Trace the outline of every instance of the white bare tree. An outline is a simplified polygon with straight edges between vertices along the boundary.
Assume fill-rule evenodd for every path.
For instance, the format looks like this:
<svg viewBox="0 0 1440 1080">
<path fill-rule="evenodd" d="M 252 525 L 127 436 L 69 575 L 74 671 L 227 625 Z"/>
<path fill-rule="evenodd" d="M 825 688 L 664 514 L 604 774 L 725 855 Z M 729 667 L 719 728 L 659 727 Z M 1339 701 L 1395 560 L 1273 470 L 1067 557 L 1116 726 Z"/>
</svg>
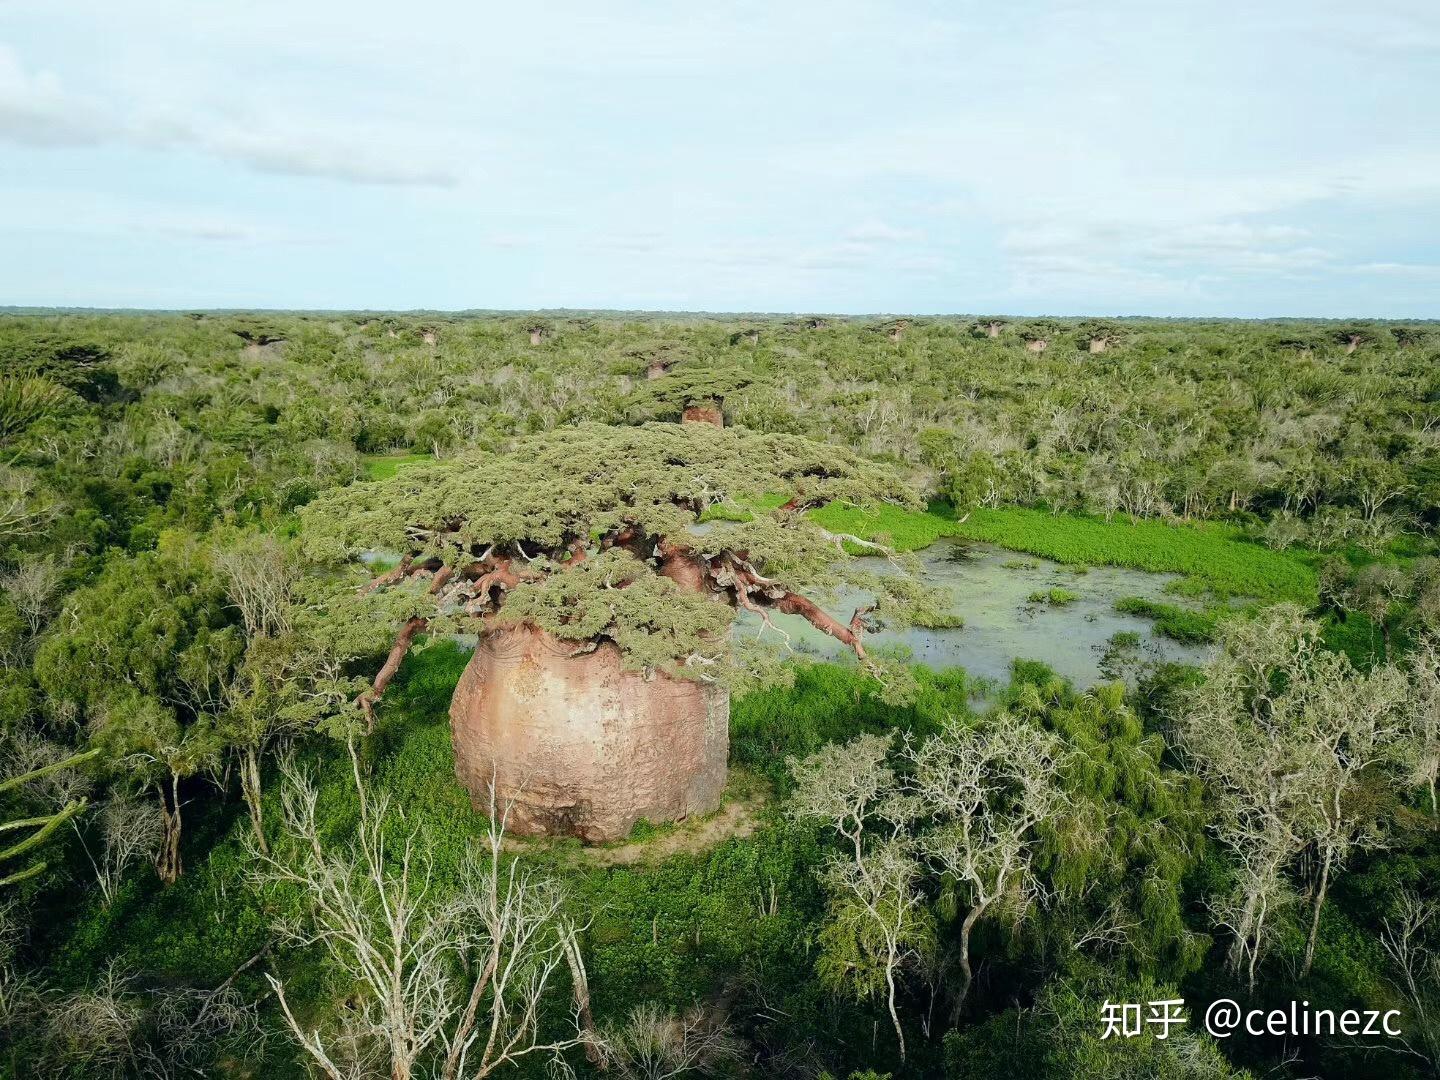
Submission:
<svg viewBox="0 0 1440 1080">
<path fill-rule="evenodd" d="M 1067 755 L 1058 737 L 1009 713 L 999 711 L 978 724 L 948 723 L 940 733 L 903 751 L 914 768 L 905 786 L 936 824 L 918 835 L 919 851 L 953 882 L 967 911 L 960 928 L 959 961 L 961 980 L 953 1005 L 953 1020 L 957 1020 L 971 985 L 970 937 L 978 920 L 1003 910 L 1019 920 L 1042 892 L 1033 864 L 1041 826 L 1055 824 L 1071 804 L 1060 782 Z"/>
<path fill-rule="evenodd" d="M 164 832 L 161 808 L 152 800 L 139 798 L 120 789 L 102 804 L 97 814 L 95 831 L 98 835 L 99 849 L 98 857 L 92 852 L 83 830 L 76 826 L 83 847 L 95 873 L 104 906 L 109 907 L 113 902 L 127 871 L 141 859 L 154 858 L 161 848 Z"/>
<path fill-rule="evenodd" d="M 846 744 L 830 744 L 803 760 L 787 761 L 797 784 L 788 812 L 794 819 L 823 821 L 850 844 L 850 854 L 832 858 L 825 867 L 824 879 L 831 896 L 831 920 L 823 932 L 822 975 L 834 985 L 849 985 L 861 998 L 883 992 L 903 1061 L 907 1048 L 897 1006 L 897 978 L 903 967 L 918 960 L 930 946 L 931 928 L 920 887 L 921 869 L 904 828 L 916 816 L 913 803 L 898 790 L 894 770 L 886 762 L 894 740 L 887 736 L 864 735 Z M 874 817 L 889 825 L 889 832 L 867 833 L 867 826 Z"/>
<path fill-rule="evenodd" d="M 605 1028 L 603 1063 L 628 1080 L 667 1080 L 690 1073 L 709 1075 L 741 1057 L 743 1043 L 735 1037 L 723 1016 L 698 1004 L 678 1015 L 664 1011 L 655 1003 L 646 1003 L 632 1009 L 623 1022 Z"/>
<path fill-rule="evenodd" d="M 1429 1063 L 1432 1069 L 1440 1070 L 1440 904 L 1432 898 L 1423 898 L 1411 891 L 1400 896 L 1397 915 L 1384 921 L 1381 942 L 1392 963 L 1396 980 L 1408 1006 L 1403 1041 L 1409 1052 Z"/>
<path fill-rule="evenodd" d="M 33 638 L 38 636 L 56 610 L 55 601 L 59 593 L 65 563 L 52 555 L 22 560 L 14 570 L 0 578 L 0 591 L 8 596 L 25 622 L 29 635 Z"/>
<path fill-rule="evenodd" d="M 1440 783 L 1440 634 L 1432 631 L 1419 636 L 1408 662 L 1411 681 L 1410 703 L 1406 716 L 1406 738 L 1402 744 L 1404 760 L 1412 782 L 1428 791 L 1431 813 L 1440 818 L 1440 804 L 1437 800 L 1437 787 Z"/>
<path fill-rule="evenodd" d="M 297 923 L 281 925 L 282 936 L 295 943 L 323 945 L 337 968 L 359 988 L 359 1004 L 327 1032 L 300 1023 L 280 979 L 268 974 L 291 1034 L 317 1068 L 332 1080 L 370 1075 L 378 1070 L 393 1080 L 407 1080 L 426 1069 L 445 1080 L 478 1080 L 504 1065 L 535 1054 L 552 1054 L 594 1043 L 577 1010 L 570 1027 L 550 1035 L 542 1030 L 541 1008 L 557 987 L 557 970 L 580 964 L 576 928 L 563 914 L 564 895 L 559 883 L 505 857 L 502 850 L 508 805 L 493 805 L 486 851 L 474 852 L 465 864 L 457 898 L 443 903 L 432 894 L 432 861 L 412 832 L 395 844 L 386 797 L 372 794 L 360 802 L 361 816 L 354 838 L 342 846 L 327 848 L 317 816 L 318 791 L 307 775 L 285 761 L 282 795 L 285 843 L 269 854 L 251 842 L 260 880 L 290 883 L 307 899 L 308 910 Z"/>
<path fill-rule="evenodd" d="M 1307 972 L 1313 957 L 1320 915 L 1333 875 L 1354 849 L 1378 846 L 1384 839 L 1364 800 L 1353 798 L 1366 773 L 1389 759 L 1401 729 L 1406 687 L 1400 672 L 1386 666 L 1362 676 L 1343 655 L 1323 648 L 1319 625 L 1293 605 L 1275 605 L 1252 620 L 1229 622 L 1223 628 L 1220 652 L 1207 669 L 1205 682 L 1185 695 L 1176 719 L 1180 745 L 1193 769 L 1207 784 L 1216 809 L 1211 829 L 1235 859 L 1235 891 L 1212 904 L 1220 922 L 1233 932 L 1228 962 L 1235 973 L 1244 969 L 1251 984 L 1274 925 L 1272 915 L 1294 896 L 1285 875 L 1302 852 L 1311 850 L 1317 870 L 1311 889 L 1311 917 L 1304 964 Z"/>
<path fill-rule="evenodd" d="M 1321 912 L 1334 874 L 1341 869 L 1352 852 L 1377 849 L 1387 841 L 1370 801 L 1359 797 L 1366 773 L 1394 758 L 1394 748 L 1402 738 L 1409 685 L 1401 670 L 1387 665 L 1363 674 L 1354 671 L 1344 654 L 1322 651 L 1307 674 L 1312 683 L 1307 688 L 1300 679 L 1291 685 L 1290 693 L 1309 693 L 1297 737 L 1320 748 L 1308 796 L 1311 806 L 1309 833 L 1320 867 L 1313 885 L 1311 918 L 1301 974 L 1307 976 L 1313 963 Z"/>
<path fill-rule="evenodd" d="M 1204 684 L 1187 694 L 1176 718 L 1177 737 L 1191 767 L 1206 783 L 1215 806 L 1211 830 L 1234 859 L 1236 881 L 1231 893 L 1210 903 L 1218 922 L 1233 932 L 1227 960 L 1233 973 L 1245 971 L 1253 987 L 1257 963 L 1269 942 L 1276 912 L 1294 898 L 1284 873 L 1307 843 L 1312 807 L 1308 797 L 1320 767 L 1320 750 L 1296 739 L 1303 702 L 1290 698 L 1279 671 L 1304 668 L 1320 648 L 1315 627 L 1292 605 L 1278 605 L 1253 621 L 1229 623 L 1223 633 L 1221 651 L 1209 666 Z"/>
<path fill-rule="evenodd" d="M 237 533 L 223 544 L 215 546 L 212 558 L 232 604 L 239 610 L 248 637 L 280 635 L 290 628 L 291 598 L 293 590 L 301 575 L 301 564 L 293 548 L 271 533 L 246 531 Z"/>
</svg>

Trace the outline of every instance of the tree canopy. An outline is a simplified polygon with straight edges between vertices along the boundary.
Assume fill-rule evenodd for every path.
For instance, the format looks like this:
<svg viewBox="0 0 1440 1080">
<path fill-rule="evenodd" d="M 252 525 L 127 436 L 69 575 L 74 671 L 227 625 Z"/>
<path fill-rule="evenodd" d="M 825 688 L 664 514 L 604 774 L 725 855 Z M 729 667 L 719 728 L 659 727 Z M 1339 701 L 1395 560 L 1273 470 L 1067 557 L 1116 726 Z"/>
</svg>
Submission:
<svg viewBox="0 0 1440 1080">
<path fill-rule="evenodd" d="M 860 639 L 867 619 L 895 623 L 939 617 L 905 561 L 877 544 L 829 532 L 803 512 L 826 503 L 921 505 L 889 468 L 802 437 L 698 425 L 649 424 L 629 429 L 586 424 L 525 438 L 504 454 L 473 453 L 404 471 L 391 479 L 328 492 L 302 511 L 304 545 L 314 559 L 339 561 L 371 551 L 399 553 L 401 564 L 371 582 L 370 594 L 419 580 L 429 586 L 393 589 L 382 604 L 409 631 L 487 632 L 529 622 L 581 647 L 605 637 L 620 646 L 630 666 L 709 679 L 721 679 L 731 657 L 724 637 L 735 607 L 756 612 L 767 627 L 772 612 L 798 615 L 848 645 L 875 671 Z M 830 616 L 807 594 L 825 596 L 841 584 L 874 596 L 846 623 Z M 858 549 L 887 555 L 900 573 L 864 570 L 847 556 Z"/>
</svg>

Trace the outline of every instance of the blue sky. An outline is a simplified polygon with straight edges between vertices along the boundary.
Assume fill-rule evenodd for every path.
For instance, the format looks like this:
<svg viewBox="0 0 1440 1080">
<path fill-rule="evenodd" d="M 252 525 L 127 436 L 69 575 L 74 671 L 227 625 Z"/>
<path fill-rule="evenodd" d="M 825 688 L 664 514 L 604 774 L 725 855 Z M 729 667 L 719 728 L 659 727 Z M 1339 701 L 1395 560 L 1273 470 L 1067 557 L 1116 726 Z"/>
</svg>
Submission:
<svg viewBox="0 0 1440 1080">
<path fill-rule="evenodd" d="M 563 307 L 854 312 L 953 312 L 1440 317 L 1440 5 L 1431 0 L 1173 0 L 922 2 L 593 3 L 378 3 L 331 0 L 7 0 L 0 12 L 0 303 L 152 307 L 509 308 Z"/>
</svg>

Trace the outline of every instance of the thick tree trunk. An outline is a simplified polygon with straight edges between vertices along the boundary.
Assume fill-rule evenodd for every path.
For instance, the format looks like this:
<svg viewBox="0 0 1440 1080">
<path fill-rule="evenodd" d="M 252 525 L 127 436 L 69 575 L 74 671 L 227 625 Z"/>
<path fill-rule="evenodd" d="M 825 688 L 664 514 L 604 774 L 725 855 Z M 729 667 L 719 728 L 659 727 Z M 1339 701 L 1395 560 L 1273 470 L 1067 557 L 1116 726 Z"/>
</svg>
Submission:
<svg viewBox="0 0 1440 1080">
<path fill-rule="evenodd" d="M 682 414 L 682 422 L 708 423 L 718 427 L 724 427 L 724 420 L 721 404 L 717 399 L 709 402 L 693 404 L 686 407 Z"/>
<path fill-rule="evenodd" d="M 524 626 L 485 634 L 457 687 L 450 709 L 457 775 L 478 809 L 488 809 L 492 774 L 499 803 L 513 800 L 508 827 L 512 833 L 574 835 L 593 843 L 627 836 L 637 820 L 668 821 L 715 810 L 725 783 L 728 752 L 728 694 L 722 689 L 695 681 L 625 670 L 619 648 L 608 641 L 585 653 L 541 630 Z"/>
</svg>

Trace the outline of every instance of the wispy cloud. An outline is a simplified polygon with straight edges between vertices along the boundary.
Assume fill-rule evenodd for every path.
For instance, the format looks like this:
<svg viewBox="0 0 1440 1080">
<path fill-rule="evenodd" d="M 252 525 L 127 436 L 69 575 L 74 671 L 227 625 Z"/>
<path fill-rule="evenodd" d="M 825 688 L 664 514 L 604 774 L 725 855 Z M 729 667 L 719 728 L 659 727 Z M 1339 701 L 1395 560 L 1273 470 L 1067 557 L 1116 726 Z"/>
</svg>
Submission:
<svg viewBox="0 0 1440 1080">
<path fill-rule="evenodd" d="M 452 187 L 461 180 L 457 171 L 400 142 L 380 142 L 374 133 L 355 132 L 341 138 L 332 128 L 264 125 L 244 128 L 230 122 L 128 112 L 68 92 L 53 72 L 28 72 L 13 49 L 0 45 L 0 139 L 32 147 L 79 147 L 113 143 L 153 150 L 188 150 L 233 163 L 256 172 L 274 175 L 328 179 L 360 184 Z"/>
</svg>

